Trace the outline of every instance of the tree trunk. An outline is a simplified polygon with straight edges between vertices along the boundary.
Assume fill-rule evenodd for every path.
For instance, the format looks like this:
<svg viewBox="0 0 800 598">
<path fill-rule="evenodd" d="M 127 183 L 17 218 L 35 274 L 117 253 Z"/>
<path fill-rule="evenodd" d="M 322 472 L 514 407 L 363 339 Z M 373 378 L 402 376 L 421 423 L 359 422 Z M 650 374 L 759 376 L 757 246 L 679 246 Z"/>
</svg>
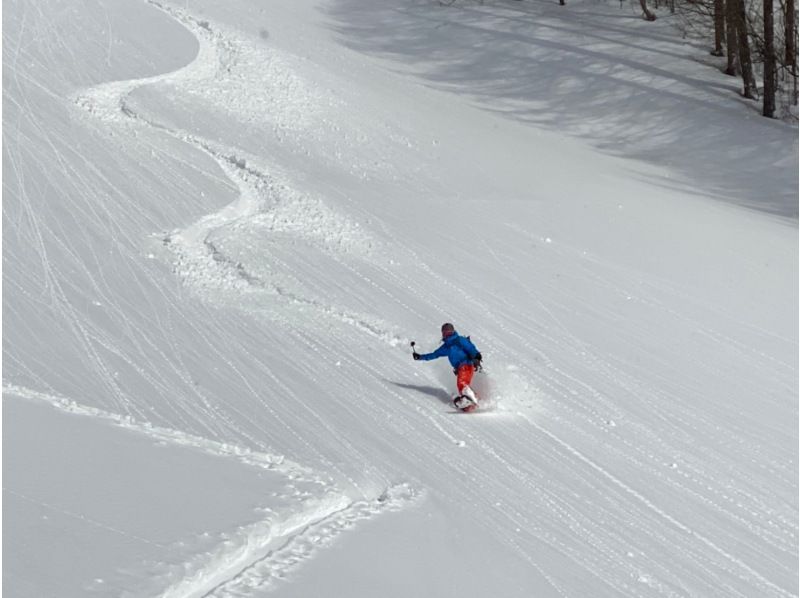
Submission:
<svg viewBox="0 0 800 598">
<path fill-rule="evenodd" d="M 714 22 L 715 44 L 712 54 L 716 56 L 723 56 L 723 43 L 725 34 L 725 30 L 724 0 L 714 0 Z"/>
<path fill-rule="evenodd" d="M 648 21 L 656 21 L 656 15 L 649 10 L 647 6 L 646 0 L 640 0 L 640 4 L 643 11 L 643 18 Z"/>
<path fill-rule="evenodd" d="M 742 71 L 743 86 L 743 96 L 749 99 L 755 99 L 758 95 L 753 68 L 747 28 L 747 20 L 744 0 L 733 0 L 735 11 L 739 63 Z"/>
<path fill-rule="evenodd" d="M 795 22 L 795 4 L 794 0 L 787 0 L 786 5 L 784 18 L 785 26 L 785 64 L 791 68 L 796 65 Z"/>
<path fill-rule="evenodd" d="M 727 57 L 727 66 L 724 72 L 728 75 L 735 76 L 739 75 L 738 52 L 738 39 L 736 23 L 736 6 L 737 0 L 724 0 L 725 4 L 726 37 Z"/>
<path fill-rule="evenodd" d="M 774 44 L 773 1 L 774 0 L 763 0 L 764 38 L 764 61 L 763 114 L 766 117 L 773 118 L 775 111 L 776 60 Z"/>
<path fill-rule="evenodd" d="M 793 103 L 797 105 L 797 83 L 798 71 L 797 42 L 796 37 L 797 33 L 795 17 L 795 0 L 787 0 L 786 5 L 784 18 L 785 40 L 785 63 L 789 73 L 792 78 L 793 90 Z"/>
</svg>

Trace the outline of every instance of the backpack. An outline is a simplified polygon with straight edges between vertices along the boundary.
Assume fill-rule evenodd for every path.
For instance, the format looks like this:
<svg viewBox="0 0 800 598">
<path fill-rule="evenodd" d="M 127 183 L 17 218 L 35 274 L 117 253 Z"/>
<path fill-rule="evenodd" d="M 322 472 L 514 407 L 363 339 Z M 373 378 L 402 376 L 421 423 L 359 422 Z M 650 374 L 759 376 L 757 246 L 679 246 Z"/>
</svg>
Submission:
<svg viewBox="0 0 800 598">
<path fill-rule="evenodd" d="M 461 348 L 469 359 L 473 361 L 473 364 L 477 372 L 482 369 L 482 364 L 480 361 L 476 364 L 475 356 L 470 354 L 470 350 L 462 343 L 462 339 L 466 338 L 471 344 L 471 337 L 469 336 L 464 337 L 459 335 L 458 339 L 458 343 Z M 479 351 L 476 353 L 480 353 Z"/>
</svg>

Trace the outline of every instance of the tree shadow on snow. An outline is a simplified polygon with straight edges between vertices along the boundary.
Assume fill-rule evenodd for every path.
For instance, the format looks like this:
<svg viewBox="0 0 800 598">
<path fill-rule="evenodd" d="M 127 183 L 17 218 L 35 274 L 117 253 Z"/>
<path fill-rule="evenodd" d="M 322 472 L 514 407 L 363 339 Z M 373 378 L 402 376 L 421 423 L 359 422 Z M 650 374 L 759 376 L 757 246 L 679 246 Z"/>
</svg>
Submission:
<svg viewBox="0 0 800 598">
<path fill-rule="evenodd" d="M 536 0 L 514 3 L 457 4 L 445 8 L 430 0 L 406 0 L 381 4 L 370 0 L 340 0 L 325 9 L 343 44 L 357 51 L 397 62 L 397 71 L 412 72 L 430 86 L 466 96 L 485 109 L 513 119 L 581 138 L 605 153 L 667 168 L 672 175 L 656 182 L 796 221 L 797 217 L 797 144 L 795 127 L 759 116 L 759 103 L 742 99 L 738 92 L 741 82 L 695 60 L 695 55 L 708 55 L 708 48 L 686 42 L 669 26 L 669 17 L 653 23 L 630 19 L 631 7 L 618 10 L 607 2 L 574 2 L 563 8 L 555 1 Z"/>
</svg>

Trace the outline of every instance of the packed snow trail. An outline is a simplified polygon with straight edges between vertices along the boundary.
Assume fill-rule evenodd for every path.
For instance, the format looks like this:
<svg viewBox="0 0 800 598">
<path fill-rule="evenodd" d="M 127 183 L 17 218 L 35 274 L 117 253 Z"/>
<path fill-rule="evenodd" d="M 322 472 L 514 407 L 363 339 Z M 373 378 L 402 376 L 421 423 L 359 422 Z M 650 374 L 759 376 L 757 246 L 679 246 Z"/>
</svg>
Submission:
<svg viewBox="0 0 800 598">
<path fill-rule="evenodd" d="M 264 495 L 260 509 L 300 513 L 281 535 L 262 517 L 241 519 L 226 541 L 156 552 L 124 590 L 138 594 L 155 578 L 173 595 L 337 594 L 388 595 L 796 596 L 797 592 L 797 375 L 795 225 L 652 184 L 652 167 L 599 154 L 593 149 L 468 105 L 461 97 L 426 88 L 392 63 L 345 49 L 333 19 L 349 2 L 318 10 L 305 2 L 261 7 L 238 1 L 222 10 L 211 2 L 121 4 L 59 29 L 46 2 L 18 8 L 4 39 L 10 110 L 4 128 L 11 174 L 4 182 L 6 315 L 4 394 L 9 400 L 40 399 L 104 422 L 126 422 L 149 439 L 166 442 L 178 466 L 189 459 L 174 446 L 181 437 L 210 458 L 245 455 L 229 468 L 232 488 L 247 487 L 250 456 L 313 475 L 310 488 Z M 445 364 L 413 364 L 407 349 L 410 335 L 431 348 L 445 319 L 478 341 L 499 399 L 499 409 L 482 417 L 446 417 L 453 380 Z M 22 467 L 11 483 L 31 485 L 35 504 L 59 505 L 63 486 L 34 484 Z M 82 595 L 87 579 L 62 579 L 67 594 Z M 36 559 L 14 561 L 15 580 L 35 569 Z M 457 36 L 444 25 L 428 42 L 435 45 Z M 391 569 L 369 565 L 375 554 L 391 554 Z M 155 509 L 126 522 L 133 530 L 155 517 Z M 28 44 L 30 27 L 54 45 Z M 364 564 L 350 575 L 324 564 Z M 428 8 L 454 23 L 467 14 Z M 37 522 L 43 551 L 51 524 Z M 96 59 L 98 40 L 115 40 L 113 44 Z M 396 570 L 416 572 L 398 586 Z M 86 497 L 87 513 L 103 509 Z M 480 568 L 463 555 L 480 555 Z M 85 531 L 64 526 L 62 536 Z M 117 28 L 118 18 L 139 26 Z"/>
</svg>

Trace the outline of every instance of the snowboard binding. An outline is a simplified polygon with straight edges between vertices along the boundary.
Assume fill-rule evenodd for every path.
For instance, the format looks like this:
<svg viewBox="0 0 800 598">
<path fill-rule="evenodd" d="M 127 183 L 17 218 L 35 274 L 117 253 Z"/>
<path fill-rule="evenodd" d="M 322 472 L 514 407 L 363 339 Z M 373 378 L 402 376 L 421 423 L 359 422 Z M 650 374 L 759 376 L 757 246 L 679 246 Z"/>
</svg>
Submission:
<svg viewBox="0 0 800 598">
<path fill-rule="evenodd" d="M 463 412 L 469 413 L 477 409 L 479 405 L 466 395 L 459 395 L 454 399 L 453 403 L 455 407 Z"/>
</svg>

